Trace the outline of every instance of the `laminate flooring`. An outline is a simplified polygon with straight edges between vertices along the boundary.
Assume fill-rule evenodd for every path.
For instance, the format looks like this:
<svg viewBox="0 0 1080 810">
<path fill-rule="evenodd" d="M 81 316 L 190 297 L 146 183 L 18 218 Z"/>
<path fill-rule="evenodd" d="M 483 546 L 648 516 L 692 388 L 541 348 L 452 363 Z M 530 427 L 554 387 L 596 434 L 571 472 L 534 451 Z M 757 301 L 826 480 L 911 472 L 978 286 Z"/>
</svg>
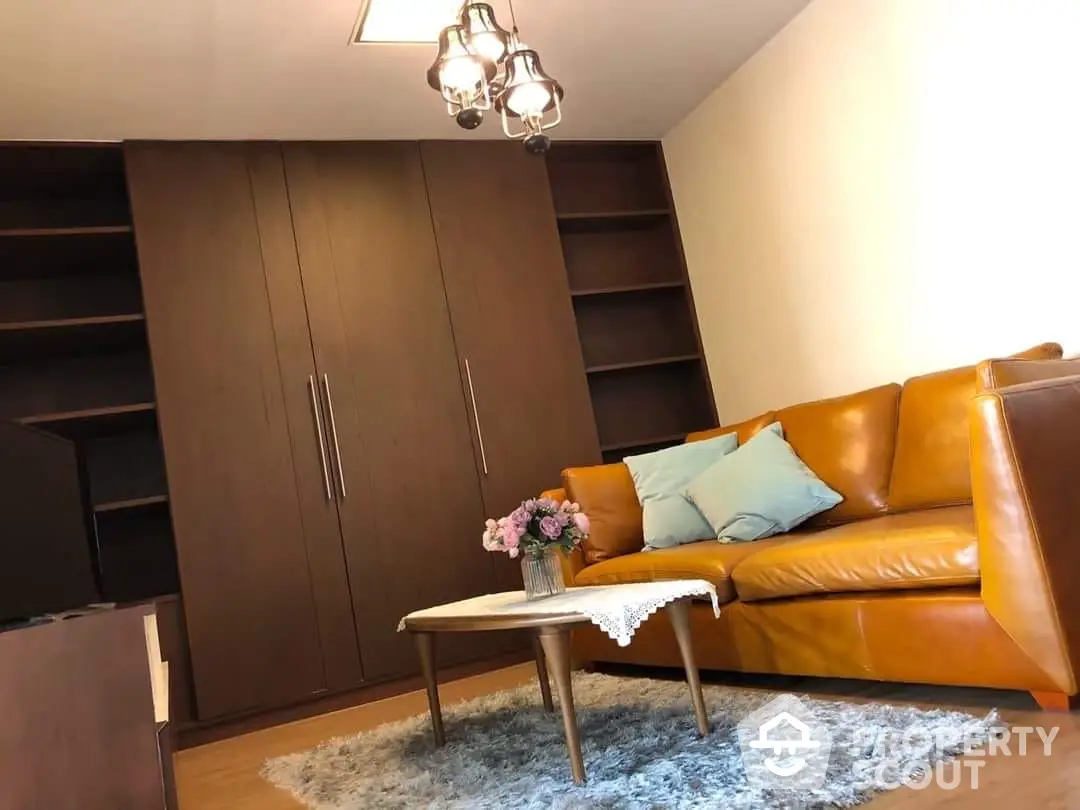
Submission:
<svg viewBox="0 0 1080 810">
<path fill-rule="evenodd" d="M 956 789 L 948 790 L 932 785 L 922 790 L 898 789 L 865 805 L 870 810 L 982 810 L 990 802 L 1002 810 L 1080 810 L 1080 714 L 1041 713 L 1028 695 L 1021 693 L 802 678 L 773 678 L 705 675 L 705 680 L 745 687 L 777 689 L 856 701 L 879 701 L 982 711 L 998 707 L 1005 721 L 1015 726 L 1058 726 L 1050 757 L 1041 755 L 1041 745 L 1032 745 L 1027 756 L 993 756 L 979 769 L 977 790 L 966 777 Z M 299 810 L 300 804 L 262 780 L 257 771 L 266 758 L 304 750 L 332 737 L 352 734 L 427 711 L 426 699 L 422 690 L 179 752 L 175 758 L 180 810 Z M 523 684 L 536 676 L 533 664 L 524 664 L 440 685 L 444 705 Z"/>
</svg>

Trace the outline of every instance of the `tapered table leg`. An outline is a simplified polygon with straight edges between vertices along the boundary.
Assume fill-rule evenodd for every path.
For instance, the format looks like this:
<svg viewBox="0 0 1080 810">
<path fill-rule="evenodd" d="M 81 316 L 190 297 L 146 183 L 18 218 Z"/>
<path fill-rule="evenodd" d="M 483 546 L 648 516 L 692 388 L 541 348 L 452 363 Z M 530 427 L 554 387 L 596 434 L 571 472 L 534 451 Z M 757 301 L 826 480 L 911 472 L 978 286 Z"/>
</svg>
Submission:
<svg viewBox="0 0 1080 810">
<path fill-rule="evenodd" d="M 693 703 L 698 731 L 704 737 L 710 730 L 699 674 L 694 655 L 690 625 L 690 599 L 683 599 L 670 603 L 666 608 L 679 646 Z"/>
<path fill-rule="evenodd" d="M 571 631 L 569 627 L 552 626 L 542 628 L 539 633 L 540 643 L 554 677 L 559 698 L 566 740 L 570 758 L 572 775 L 575 783 L 580 784 L 584 783 L 586 776 L 580 746 L 580 739 L 577 725 L 572 693 L 570 662 Z"/>
<path fill-rule="evenodd" d="M 431 719 L 436 745 L 440 747 L 445 745 L 445 737 L 441 712 L 435 664 L 434 641 L 434 634 L 426 632 L 413 632 L 420 659 L 422 671 L 425 681 Z"/>
<path fill-rule="evenodd" d="M 543 701 L 543 705 L 546 711 L 553 712 L 554 707 L 545 656 L 538 634 L 533 634 L 533 641 L 534 653 L 539 684 Z"/>
</svg>

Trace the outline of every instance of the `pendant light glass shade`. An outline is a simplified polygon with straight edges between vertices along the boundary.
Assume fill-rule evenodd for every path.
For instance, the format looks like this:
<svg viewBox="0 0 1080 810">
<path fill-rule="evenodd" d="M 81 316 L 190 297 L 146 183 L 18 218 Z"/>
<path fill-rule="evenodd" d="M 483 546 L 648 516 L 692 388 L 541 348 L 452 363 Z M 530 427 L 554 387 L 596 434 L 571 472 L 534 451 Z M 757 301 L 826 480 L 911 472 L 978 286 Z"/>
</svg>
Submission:
<svg viewBox="0 0 1080 810">
<path fill-rule="evenodd" d="M 467 3 L 461 11 L 461 24 L 465 29 L 470 50 L 483 59 L 494 64 L 499 64 L 507 57 L 511 35 L 496 22 L 494 9 L 487 3 Z"/>
<path fill-rule="evenodd" d="M 558 125 L 562 120 L 561 103 L 564 93 L 560 84 L 544 72 L 537 51 L 519 46 L 509 57 L 506 63 L 506 82 L 500 89 L 494 103 L 496 109 L 501 115 L 504 132 L 508 138 L 523 139 L 526 150 L 532 153 L 544 153 L 550 148 L 551 139 L 543 132 Z M 510 118 L 520 119 L 523 128 L 517 132 L 511 131 Z M 555 113 L 554 117 L 545 117 L 552 109 Z"/>
<path fill-rule="evenodd" d="M 527 118 L 539 116 L 559 106 L 564 94 L 563 89 L 559 83 L 544 72 L 537 51 L 530 49 L 519 49 L 509 56 L 506 66 L 506 81 L 495 103 L 496 109 L 512 117 Z"/>
<path fill-rule="evenodd" d="M 462 95 L 475 95 L 474 91 L 486 88 L 486 84 L 496 76 L 495 65 L 477 57 L 468 46 L 468 37 L 464 27 L 456 24 L 443 29 L 439 37 L 439 48 L 437 56 L 427 73 L 427 81 L 432 88 L 440 91 L 448 103 L 457 103 Z"/>
<path fill-rule="evenodd" d="M 440 34 L 438 55 L 426 74 L 429 85 L 440 92 L 447 105 L 448 114 L 455 117 L 456 122 L 464 129 L 474 129 L 482 124 L 484 118 L 483 111 L 491 109 L 492 104 L 489 84 L 497 73 L 495 64 L 479 57 L 469 49 L 467 32 L 461 24 L 445 27 Z"/>
</svg>

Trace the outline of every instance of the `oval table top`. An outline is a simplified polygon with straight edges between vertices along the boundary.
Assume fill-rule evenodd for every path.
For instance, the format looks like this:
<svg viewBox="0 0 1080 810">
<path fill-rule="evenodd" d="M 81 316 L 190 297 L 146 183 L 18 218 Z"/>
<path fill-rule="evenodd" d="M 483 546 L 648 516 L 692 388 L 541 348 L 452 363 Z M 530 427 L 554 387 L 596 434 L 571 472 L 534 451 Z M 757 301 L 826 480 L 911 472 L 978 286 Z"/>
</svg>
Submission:
<svg viewBox="0 0 1080 810">
<path fill-rule="evenodd" d="M 524 590 L 486 595 L 413 612 L 403 618 L 398 628 L 414 632 L 467 632 L 524 629 L 548 626 L 590 623 L 589 617 L 570 608 L 561 611 L 558 607 L 559 595 L 532 600 L 526 599 Z"/>
<path fill-rule="evenodd" d="M 458 632 L 536 628 L 596 623 L 622 646 L 628 645 L 637 627 L 654 612 L 672 602 L 705 597 L 710 598 L 715 615 L 720 613 L 714 584 L 702 580 L 663 580 L 649 582 L 570 587 L 561 593 L 531 600 L 527 599 L 524 591 L 514 591 L 485 595 L 411 612 L 401 620 L 397 629 L 415 632 Z"/>
</svg>

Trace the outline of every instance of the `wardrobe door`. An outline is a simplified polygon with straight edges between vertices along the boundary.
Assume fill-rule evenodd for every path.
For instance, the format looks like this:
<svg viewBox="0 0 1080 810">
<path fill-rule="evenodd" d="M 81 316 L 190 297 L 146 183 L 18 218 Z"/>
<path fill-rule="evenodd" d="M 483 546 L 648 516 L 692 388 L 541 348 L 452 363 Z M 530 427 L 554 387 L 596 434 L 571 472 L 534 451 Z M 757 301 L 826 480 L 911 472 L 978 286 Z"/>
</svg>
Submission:
<svg viewBox="0 0 1080 810">
<path fill-rule="evenodd" d="M 599 446 L 544 159 L 528 154 L 515 142 L 423 142 L 422 153 L 432 213 L 462 373 L 471 394 L 474 445 L 481 472 L 485 505 L 491 517 L 503 516 L 523 500 L 559 484 L 563 467 L 600 463 Z M 503 587 L 521 587 L 516 566 L 500 566 Z"/>
<path fill-rule="evenodd" d="M 287 144 L 283 147 L 298 248 L 318 362 L 336 430 L 335 481 L 365 679 L 385 679 L 418 671 L 417 656 L 407 635 L 396 632 L 400 617 L 412 610 L 495 590 L 492 556 L 481 547 L 484 514 L 473 457 L 468 420 L 417 143 L 355 142 Z M 481 640 L 464 636 L 440 647 L 441 664 L 481 657 L 493 649 Z"/>
<path fill-rule="evenodd" d="M 316 380 L 279 149 L 274 145 L 137 143 L 125 147 L 130 189 L 197 703 L 200 719 L 280 705 L 360 682 L 359 661 L 336 514 L 322 477 L 309 380 Z"/>
</svg>

